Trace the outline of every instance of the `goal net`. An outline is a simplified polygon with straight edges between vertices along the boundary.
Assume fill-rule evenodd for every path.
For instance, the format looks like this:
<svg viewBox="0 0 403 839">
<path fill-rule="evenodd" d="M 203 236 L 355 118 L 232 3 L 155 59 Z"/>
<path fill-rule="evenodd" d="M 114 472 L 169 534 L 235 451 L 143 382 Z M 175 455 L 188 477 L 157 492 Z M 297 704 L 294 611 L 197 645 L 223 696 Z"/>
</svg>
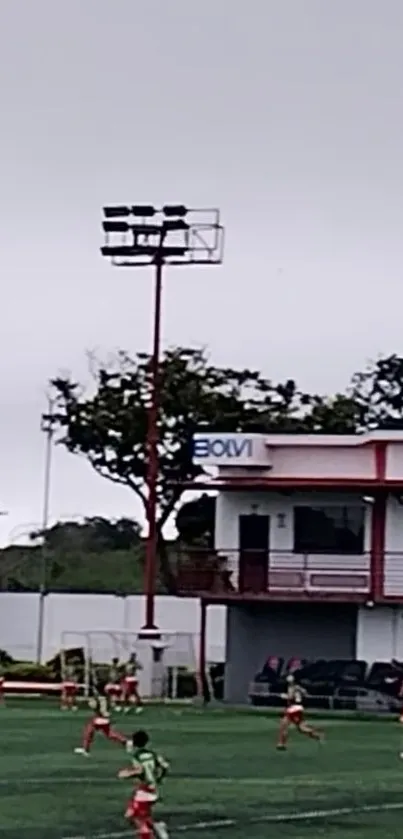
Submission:
<svg viewBox="0 0 403 839">
<path fill-rule="evenodd" d="M 94 669 L 101 678 L 107 678 L 109 668 L 113 659 L 118 659 L 120 664 L 126 663 L 132 653 L 136 653 L 141 666 L 137 675 L 140 691 L 144 697 L 172 700 L 182 698 L 180 683 L 186 680 L 187 694 L 191 693 L 191 685 L 194 684 L 194 697 L 200 693 L 197 675 L 198 670 L 194 637 L 191 633 L 167 632 L 159 634 L 158 641 L 141 638 L 139 633 L 116 631 L 96 631 L 84 632 L 64 631 L 61 637 L 61 661 L 62 679 L 71 660 L 72 650 L 82 649 L 83 661 L 83 685 L 85 696 L 89 696 Z"/>
</svg>

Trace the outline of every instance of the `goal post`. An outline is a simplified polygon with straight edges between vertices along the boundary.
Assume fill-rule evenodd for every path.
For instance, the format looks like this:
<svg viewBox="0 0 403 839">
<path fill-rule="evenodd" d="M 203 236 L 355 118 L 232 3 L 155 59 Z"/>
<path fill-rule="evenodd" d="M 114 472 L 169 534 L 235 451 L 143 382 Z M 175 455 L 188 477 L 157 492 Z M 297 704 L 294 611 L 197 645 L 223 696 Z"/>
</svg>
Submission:
<svg viewBox="0 0 403 839">
<path fill-rule="evenodd" d="M 180 674 L 184 672 L 194 674 L 197 687 L 195 697 L 199 692 L 199 681 L 197 677 L 198 666 L 197 662 L 195 638 L 191 633 L 175 632 L 162 632 L 156 641 L 142 637 L 139 632 L 94 630 L 88 632 L 64 631 L 61 637 L 61 658 L 62 674 L 68 660 L 68 650 L 81 648 L 84 656 L 84 693 L 89 696 L 93 669 L 108 669 L 113 659 L 118 659 L 120 663 L 126 663 L 132 653 L 136 653 L 142 668 L 138 673 L 139 687 L 141 694 L 146 698 L 173 700 L 178 699 L 178 683 Z"/>
</svg>

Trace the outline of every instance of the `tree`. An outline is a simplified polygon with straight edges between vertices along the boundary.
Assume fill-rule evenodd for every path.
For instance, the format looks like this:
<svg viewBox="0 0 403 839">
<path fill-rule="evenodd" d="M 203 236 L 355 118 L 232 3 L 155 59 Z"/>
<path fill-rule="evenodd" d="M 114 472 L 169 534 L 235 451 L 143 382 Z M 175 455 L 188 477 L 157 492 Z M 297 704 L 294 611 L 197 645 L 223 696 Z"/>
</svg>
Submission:
<svg viewBox="0 0 403 839">
<path fill-rule="evenodd" d="M 310 405 L 310 397 L 299 393 L 294 380 L 274 385 L 256 371 L 214 367 L 203 350 L 177 347 L 167 351 L 161 360 L 159 380 L 159 433 L 158 530 L 161 571 L 168 590 L 175 591 L 175 577 L 168 558 L 163 537 L 163 528 L 177 506 L 183 492 L 182 483 L 196 479 L 203 471 L 192 462 L 192 438 L 195 431 L 205 428 L 218 432 L 265 431 L 304 431 L 304 416 Z M 147 423 L 150 400 L 150 356 L 140 352 L 132 358 L 124 352 L 120 352 L 107 363 L 91 359 L 91 384 L 87 390 L 70 378 L 56 378 L 51 381 L 55 403 L 51 419 L 59 442 L 70 452 L 84 455 L 97 473 L 111 481 L 128 486 L 141 501 L 147 518 Z"/>
<path fill-rule="evenodd" d="M 381 356 L 377 361 L 370 363 L 364 371 L 356 373 L 353 377 L 349 390 L 350 395 L 360 413 L 360 422 L 361 428 L 390 430 L 403 428 L 403 357 L 393 354 L 388 356 Z"/>
<path fill-rule="evenodd" d="M 113 521 L 99 516 L 78 521 L 68 521 L 58 522 L 47 530 L 32 532 L 30 544 L 14 544 L 0 550 L 0 589 L 37 591 L 45 583 L 47 590 L 71 592 L 105 592 L 119 594 L 132 594 L 142 591 L 142 572 L 145 552 L 140 525 L 134 520 L 123 518 Z M 46 563 L 46 573 L 44 576 L 44 559 Z"/>
<path fill-rule="evenodd" d="M 197 543 L 207 548 L 214 548 L 214 534 L 216 503 L 216 497 L 204 493 L 199 497 L 183 504 L 179 509 L 176 515 L 175 523 L 179 538 L 181 541 L 190 545 Z"/>
<path fill-rule="evenodd" d="M 66 521 L 58 522 L 46 531 L 36 531 L 31 534 L 31 540 L 35 542 L 44 539 L 48 550 L 60 553 L 67 553 L 74 552 L 83 554 L 88 553 L 101 554 L 111 551 L 128 550 L 139 543 L 141 536 L 141 527 L 135 520 L 124 518 L 112 521 L 103 517 L 89 517 L 79 521 Z"/>
</svg>

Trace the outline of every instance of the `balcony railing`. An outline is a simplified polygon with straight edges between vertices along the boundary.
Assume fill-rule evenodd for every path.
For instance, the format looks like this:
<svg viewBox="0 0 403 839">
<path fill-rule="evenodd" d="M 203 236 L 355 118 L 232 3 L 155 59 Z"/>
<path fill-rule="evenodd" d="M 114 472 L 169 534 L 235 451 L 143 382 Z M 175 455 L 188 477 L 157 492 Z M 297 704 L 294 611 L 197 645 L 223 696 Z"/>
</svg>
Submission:
<svg viewBox="0 0 403 839">
<path fill-rule="evenodd" d="M 278 551 L 246 551 L 232 550 L 226 551 L 190 550 L 179 553 L 177 570 L 178 588 L 181 594 L 206 595 L 225 598 L 256 596 L 297 598 L 304 596 L 319 600 L 331 594 L 341 600 L 345 594 L 364 598 L 369 595 L 371 588 L 371 562 L 369 552 L 358 556 L 298 554 Z M 403 569 L 402 565 L 402 591 L 403 587 Z"/>
<path fill-rule="evenodd" d="M 403 600 L 403 551 L 386 551 L 384 556 L 383 567 L 383 574 L 382 589 L 384 598 L 392 600 L 396 598 Z"/>
</svg>

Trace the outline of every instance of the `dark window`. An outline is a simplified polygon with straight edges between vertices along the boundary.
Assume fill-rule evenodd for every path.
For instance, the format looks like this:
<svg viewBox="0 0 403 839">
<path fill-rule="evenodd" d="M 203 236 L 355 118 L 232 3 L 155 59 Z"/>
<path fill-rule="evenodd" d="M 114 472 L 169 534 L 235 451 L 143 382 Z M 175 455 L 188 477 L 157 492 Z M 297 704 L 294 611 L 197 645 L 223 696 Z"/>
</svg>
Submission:
<svg viewBox="0 0 403 839">
<path fill-rule="evenodd" d="M 358 506 L 325 506 L 321 507 L 305 506 L 298 506 L 294 508 L 294 552 L 299 553 L 324 554 L 362 554 L 364 550 L 364 535 L 365 507 Z"/>
</svg>

